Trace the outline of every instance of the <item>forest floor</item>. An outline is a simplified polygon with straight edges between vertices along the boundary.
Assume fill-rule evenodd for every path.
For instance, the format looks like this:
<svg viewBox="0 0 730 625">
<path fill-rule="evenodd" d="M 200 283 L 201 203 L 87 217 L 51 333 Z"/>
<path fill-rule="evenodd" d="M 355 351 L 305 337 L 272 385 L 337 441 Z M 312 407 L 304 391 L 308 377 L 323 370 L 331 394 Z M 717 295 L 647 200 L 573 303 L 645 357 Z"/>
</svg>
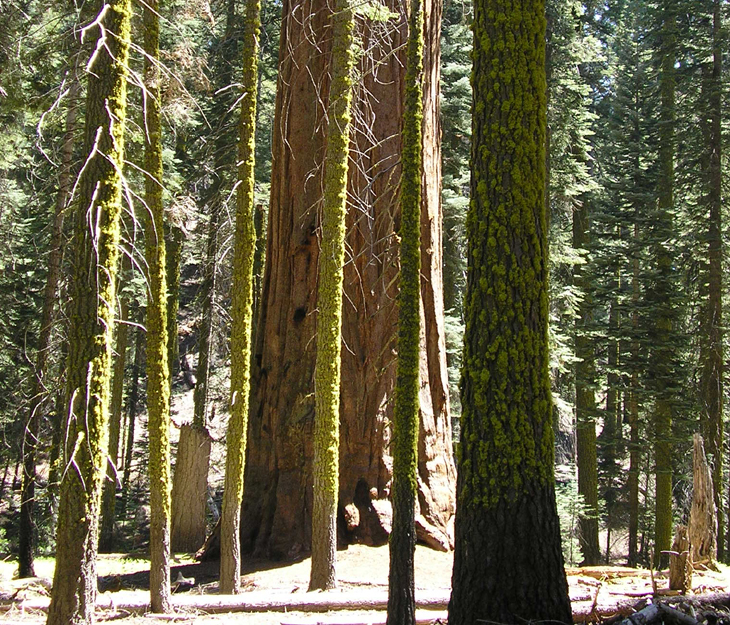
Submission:
<svg viewBox="0 0 730 625">
<path fill-rule="evenodd" d="M 248 624 L 253 625 L 374 624 L 386 622 L 383 602 L 387 594 L 388 548 L 353 545 L 338 553 L 337 570 L 340 588 L 326 593 L 307 593 L 310 563 L 308 558 L 290 562 L 251 561 L 244 565 L 243 584 L 244 592 L 234 598 L 217 595 L 217 563 L 196 563 L 188 558 L 175 558 L 172 571 L 173 587 L 181 575 L 184 579 L 174 596 L 175 614 L 163 616 L 147 614 L 145 608 L 148 599 L 146 561 L 116 554 L 100 556 L 98 568 L 100 590 L 98 620 L 128 625 L 175 622 L 181 624 Z M 628 613 L 660 594 L 667 585 L 666 574 L 648 571 L 611 566 L 567 570 L 575 621 L 600 621 L 618 613 Z M 39 577 L 29 580 L 14 580 L 14 563 L 0 562 L 0 624 L 39 625 L 44 622 L 53 568 L 53 559 L 39 559 L 36 569 Z M 453 555 L 418 546 L 416 553 L 416 577 L 417 599 L 429 608 L 419 611 L 419 623 L 446 622 L 446 604 L 449 595 Z M 727 593 L 730 586 L 730 568 L 721 566 L 719 571 L 696 571 L 693 578 L 694 594 Z"/>
</svg>

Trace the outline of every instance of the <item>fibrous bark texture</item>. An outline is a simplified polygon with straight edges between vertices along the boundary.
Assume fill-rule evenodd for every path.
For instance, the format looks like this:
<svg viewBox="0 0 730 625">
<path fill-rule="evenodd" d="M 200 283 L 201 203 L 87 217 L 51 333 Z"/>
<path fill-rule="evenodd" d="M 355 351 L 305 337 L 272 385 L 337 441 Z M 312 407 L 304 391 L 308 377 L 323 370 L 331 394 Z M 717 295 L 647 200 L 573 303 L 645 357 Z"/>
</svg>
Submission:
<svg viewBox="0 0 730 625">
<path fill-rule="evenodd" d="M 261 316 L 254 347 L 253 392 L 247 461 L 242 524 L 243 548 L 280 558 L 311 547 L 312 478 L 317 279 L 325 133 L 329 88 L 327 60 L 332 37 L 325 0 L 308 0 L 302 4 L 284 2 L 274 140 L 272 184 L 265 272 L 261 301 Z M 363 48 L 371 51 L 361 60 L 362 84 L 355 87 L 348 193 L 349 203 L 344 277 L 343 332 L 340 408 L 340 474 L 338 515 L 351 503 L 359 510 L 356 525 L 339 524 L 340 539 L 384 544 L 389 527 L 388 502 L 392 472 L 390 444 L 395 365 L 397 309 L 398 244 L 395 233 L 401 219 L 396 193 L 400 174 L 403 61 L 399 48 L 405 39 L 404 6 L 390 6 L 397 16 L 385 21 L 357 18 Z M 421 226 L 421 303 L 423 314 L 418 481 L 418 507 L 430 529 L 449 545 L 449 522 L 453 514 L 455 476 L 451 450 L 441 281 L 440 141 L 438 115 L 438 61 L 441 3 L 431 0 L 424 5 L 426 44 L 424 86 L 423 192 Z"/>
<path fill-rule="evenodd" d="M 474 4 L 473 107 L 471 166 L 471 201 L 467 219 L 468 260 L 465 337 L 461 389 L 462 408 L 452 593 L 449 609 L 448 624 L 549 622 L 570 623 L 572 618 L 562 554 L 554 487 L 552 409 L 548 369 L 547 230 L 544 199 L 546 103 L 545 74 L 545 6 L 542 0 L 479 0 Z"/>
<path fill-rule="evenodd" d="M 51 625 L 93 622 L 96 590 L 95 560 L 101 490 L 105 472 L 112 351 L 112 332 L 114 324 L 115 280 L 118 258 L 122 187 L 121 171 L 124 160 L 124 123 L 126 111 L 126 81 L 131 12 L 131 0 L 112 0 L 96 3 L 98 24 L 89 33 L 104 38 L 105 44 L 97 49 L 88 76 L 84 153 L 87 157 L 81 173 L 74 225 L 73 298 L 70 317 L 65 442 L 57 538 L 56 566 L 47 623 Z"/>
</svg>

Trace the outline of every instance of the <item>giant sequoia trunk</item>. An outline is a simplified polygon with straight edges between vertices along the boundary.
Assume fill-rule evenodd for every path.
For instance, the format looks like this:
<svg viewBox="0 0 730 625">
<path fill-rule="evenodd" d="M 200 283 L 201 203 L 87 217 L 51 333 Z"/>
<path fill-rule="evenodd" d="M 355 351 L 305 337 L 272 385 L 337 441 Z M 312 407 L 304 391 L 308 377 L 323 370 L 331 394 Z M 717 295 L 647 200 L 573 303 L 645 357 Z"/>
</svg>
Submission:
<svg viewBox="0 0 730 625">
<path fill-rule="evenodd" d="M 311 547 L 312 476 L 312 431 L 314 412 L 315 314 L 323 163 L 328 92 L 327 63 L 331 34 L 324 0 L 308 0 L 301 5 L 286 0 L 283 7 L 268 242 L 259 327 L 254 348 L 253 388 L 242 522 L 242 548 L 280 558 Z M 386 22 L 359 21 L 363 49 L 371 52 L 360 62 L 365 75 L 354 97 L 346 252 L 341 391 L 339 515 L 347 508 L 348 523 L 340 523 L 340 539 L 385 543 L 390 524 L 388 499 L 392 473 L 390 428 L 395 381 L 398 256 L 397 229 L 400 218 L 397 196 L 400 167 L 404 58 L 392 53 L 406 38 L 404 7 L 399 3 L 392 8 L 399 16 Z M 443 322 L 438 106 L 440 2 L 426 2 L 425 49 L 421 295 L 423 316 L 418 482 L 421 537 L 449 548 L 448 528 L 454 509 L 454 470 L 451 447 Z"/>
</svg>

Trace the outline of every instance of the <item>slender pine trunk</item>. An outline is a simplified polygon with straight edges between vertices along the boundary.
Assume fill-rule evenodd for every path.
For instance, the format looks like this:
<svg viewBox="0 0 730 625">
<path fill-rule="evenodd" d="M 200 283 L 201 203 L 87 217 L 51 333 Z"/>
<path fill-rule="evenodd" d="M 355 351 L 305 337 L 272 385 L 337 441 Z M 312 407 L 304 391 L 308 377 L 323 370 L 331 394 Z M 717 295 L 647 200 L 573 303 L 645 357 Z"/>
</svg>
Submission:
<svg viewBox="0 0 730 625">
<path fill-rule="evenodd" d="M 392 488 L 393 522 L 389 543 L 389 587 L 387 621 L 390 625 L 415 625 L 415 586 L 414 559 L 416 538 L 415 513 L 417 489 L 418 437 L 421 339 L 420 306 L 422 137 L 423 109 L 423 72 L 424 22 L 421 0 L 411 0 L 405 88 L 406 94 L 403 118 L 403 144 L 400 198 L 401 208 L 400 245 L 400 276 L 398 302 L 398 353 L 393 424 L 393 484 Z"/>
<path fill-rule="evenodd" d="M 231 369 L 231 414 L 228 426 L 225 480 L 221 522 L 220 592 L 231 594 L 240 592 L 241 547 L 240 542 L 240 519 L 243 494 L 244 468 L 250 389 L 252 320 L 253 316 L 253 270 L 256 245 L 254 194 L 255 134 L 258 87 L 258 39 L 260 28 L 260 0 L 247 0 L 244 20 L 242 57 L 243 71 L 241 110 L 238 149 L 238 180 L 232 288 Z"/>
<path fill-rule="evenodd" d="M 353 52 L 353 15 L 349 0 L 336 0 L 331 18 L 332 30 L 331 82 L 329 96 L 329 109 L 325 163 L 325 181 L 322 210 L 321 241 L 318 281 L 317 349 L 315 369 L 315 413 L 314 436 L 312 533 L 312 558 L 309 590 L 328 589 L 336 587 L 337 502 L 339 479 L 339 436 L 343 277 L 348 161 L 351 119 Z"/>
</svg>

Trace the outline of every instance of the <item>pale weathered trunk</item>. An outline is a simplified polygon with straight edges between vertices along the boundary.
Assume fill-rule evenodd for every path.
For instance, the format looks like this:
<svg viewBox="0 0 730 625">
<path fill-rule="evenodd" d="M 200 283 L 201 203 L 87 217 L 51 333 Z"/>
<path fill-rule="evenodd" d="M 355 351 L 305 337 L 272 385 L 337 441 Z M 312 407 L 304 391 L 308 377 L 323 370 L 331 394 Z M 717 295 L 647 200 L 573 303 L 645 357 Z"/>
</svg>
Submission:
<svg viewBox="0 0 730 625">
<path fill-rule="evenodd" d="M 315 315 L 323 157 L 325 142 L 323 123 L 328 89 L 325 62 L 330 39 L 325 1 L 309 0 L 302 5 L 284 2 L 267 251 L 259 327 L 254 348 L 253 393 L 242 525 L 242 548 L 281 557 L 310 548 L 312 493 L 312 429 L 314 410 Z M 376 50 L 361 64 L 365 70 L 363 85 L 356 89 L 347 228 L 340 419 L 340 514 L 349 503 L 358 507 L 358 523 L 340 527 L 340 539 L 385 543 L 390 523 L 388 498 L 392 473 L 390 442 L 397 314 L 398 241 L 395 233 L 400 219 L 397 197 L 401 143 L 400 132 L 403 102 L 403 50 L 390 54 L 405 41 L 404 7 L 398 3 L 399 21 L 360 23 L 363 48 Z M 455 474 L 451 446 L 443 321 L 438 93 L 438 61 L 441 7 L 438 1 L 426 3 L 425 48 L 421 295 L 423 315 L 420 411 L 418 502 L 422 519 L 420 537 L 449 548 L 449 523 L 453 515 Z M 312 33 L 321 34 L 320 52 L 313 51 Z M 388 31 L 381 52 L 376 43 Z"/>
<path fill-rule="evenodd" d="M 705 454 L 703 440 L 700 434 L 695 433 L 693 437 L 693 493 L 688 530 L 688 536 L 691 546 L 692 562 L 707 561 L 715 562 L 717 555 L 717 524 L 712 473 Z"/>
<path fill-rule="evenodd" d="M 202 546 L 205 538 L 208 466 L 207 460 L 210 456 L 212 440 L 207 428 L 186 424 L 181 427 L 180 438 L 178 444 L 173 492 L 171 543 L 173 551 L 194 552 Z M 201 457 L 207 461 L 201 462 Z"/>
</svg>

